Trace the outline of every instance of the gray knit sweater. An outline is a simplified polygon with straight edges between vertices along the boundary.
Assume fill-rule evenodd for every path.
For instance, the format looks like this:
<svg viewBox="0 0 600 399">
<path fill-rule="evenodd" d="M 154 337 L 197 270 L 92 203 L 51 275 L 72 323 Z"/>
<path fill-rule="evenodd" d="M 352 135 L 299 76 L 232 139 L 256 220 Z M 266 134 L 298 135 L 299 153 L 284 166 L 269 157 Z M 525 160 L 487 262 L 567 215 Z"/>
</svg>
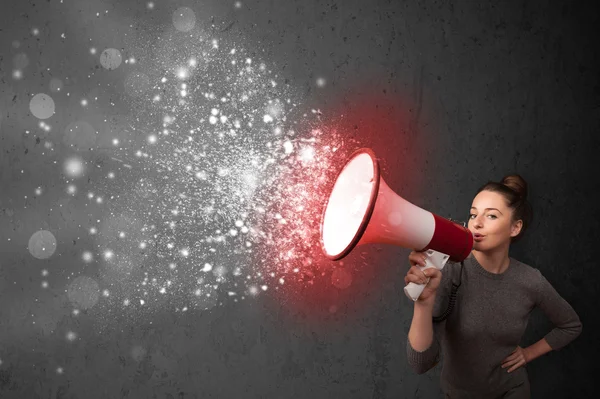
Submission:
<svg viewBox="0 0 600 399">
<path fill-rule="evenodd" d="M 468 397 L 470 393 L 490 397 L 495 397 L 528 380 L 526 368 L 522 367 L 511 373 L 501 367 L 501 362 L 520 344 L 531 311 L 538 306 L 555 326 L 545 337 L 552 350 L 558 350 L 576 338 L 582 332 L 582 323 L 574 310 L 557 292 L 538 270 L 511 258 L 508 269 L 502 274 L 490 273 L 482 267 L 471 253 L 465 260 L 461 286 L 458 291 L 456 304 L 452 313 L 444 322 L 434 323 L 434 339 L 432 345 L 423 352 L 415 351 L 407 339 L 407 357 L 410 365 L 419 374 L 429 371 L 442 358 L 441 386 L 445 393 L 452 393 L 459 397 Z M 458 283 L 461 263 L 447 263 L 442 272 L 442 279 L 437 295 L 433 315 L 439 315 L 446 309 L 452 282 Z"/>
</svg>

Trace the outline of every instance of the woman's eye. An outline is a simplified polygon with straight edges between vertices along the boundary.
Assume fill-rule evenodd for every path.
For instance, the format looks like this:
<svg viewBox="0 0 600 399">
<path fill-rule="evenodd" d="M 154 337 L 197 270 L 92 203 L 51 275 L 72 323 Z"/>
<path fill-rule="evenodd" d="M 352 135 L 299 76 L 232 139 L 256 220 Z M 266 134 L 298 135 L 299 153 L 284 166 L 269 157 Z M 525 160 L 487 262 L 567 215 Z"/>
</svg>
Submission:
<svg viewBox="0 0 600 399">
<path fill-rule="evenodd" d="M 469 214 L 469 218 L 472 219 L 473 216 L 477 216 L 473 214 Z"/>
<path fill-rule="evenodd" d="M 493 219 L 497 218 L 495 215 L 487 215 L 490 216 L 491 218 L 495 218 Z"/>
</svg>

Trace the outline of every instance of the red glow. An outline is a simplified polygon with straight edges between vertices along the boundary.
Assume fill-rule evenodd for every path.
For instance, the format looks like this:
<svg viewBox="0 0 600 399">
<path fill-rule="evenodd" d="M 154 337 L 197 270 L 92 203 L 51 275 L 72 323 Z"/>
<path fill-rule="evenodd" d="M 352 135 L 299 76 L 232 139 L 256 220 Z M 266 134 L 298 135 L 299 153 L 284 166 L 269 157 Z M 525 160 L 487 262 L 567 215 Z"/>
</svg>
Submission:
<svg viewBox="0 0 600 399">
<path fill-rule="evenodd" d="M 419 188 L 421 165 L 414 161 L 422 158 L 410 156 L 419 152 L 419 139 L 415 134 L 414 109 L 401 99 L 387 94 L 366 94 L 358 89 L 353 95 L 348 95 L 328 109 L 321 109 L 324 121 L 316 130 L 320 132 L 313 143 L 307 143 L 301 154 L 311 153 L 312 159 L 303 161 L 301 156 L 282 176 L 278 189 L 281 200 L 273 203 L 272 211 L 281 215 L 281 220 L 272 220 L 267 227 L 270 242 L 270 253 L 261 252 L 261 256 L 265 257 L 265 273 L 273 273 L 267 294 L 292 314 L 299 312 L 307 318 L 322 320 L 332 317 L 340 311 L 376 306 L 366 298 L 376 301 L 378 285 L 389 283 L 390 274 L 399 279 L 400 287 L 404 284 L 395 266 L 390 269 L 382 266 L 390 264 L 378 254 L 381 249 L 378 245 L 357 248 L 341 261 L 332 261 L 326 258 L 320 247 L 319 223 L 325 202 L 332 189 L 334 179 L 351 154 L 360 147 L 371 147 L 380 159 L 382 176 L 393 186 L 394 178 L 400 178 L 404 186 L 397 190 L 405 195 L 410 187 L 413 196 Z M 407 264 L 406 258 L 394 262 Z M 398 293 L 399 300 L 404 297 L 400 289 Z"/>
</svg>

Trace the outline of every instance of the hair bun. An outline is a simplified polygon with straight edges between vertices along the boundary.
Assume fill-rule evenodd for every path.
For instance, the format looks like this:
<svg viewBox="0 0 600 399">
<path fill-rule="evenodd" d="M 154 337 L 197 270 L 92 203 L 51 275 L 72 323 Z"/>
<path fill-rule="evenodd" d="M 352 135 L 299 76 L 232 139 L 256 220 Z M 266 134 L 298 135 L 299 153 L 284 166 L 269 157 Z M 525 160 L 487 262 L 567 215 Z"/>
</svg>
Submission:
<svg viewBox="0 0 600 399">
<path fill-rule="evenodd" d="M 528 190 L 527 182 L 518 174 L 506 175 L 502 180 L 502 184 L 508 187 L 517 193 L 521 198 L 525 199 L 527 198 Z"/>
</svg>

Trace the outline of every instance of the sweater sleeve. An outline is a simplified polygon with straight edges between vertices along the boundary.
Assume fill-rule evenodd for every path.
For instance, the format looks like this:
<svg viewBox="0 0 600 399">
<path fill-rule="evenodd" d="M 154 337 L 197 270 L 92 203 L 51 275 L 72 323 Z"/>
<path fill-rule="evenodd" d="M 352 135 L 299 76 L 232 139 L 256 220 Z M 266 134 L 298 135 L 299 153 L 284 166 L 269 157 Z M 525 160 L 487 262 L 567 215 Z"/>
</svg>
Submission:
<svg viewBox="0 0 600 399">
<path fill-rule="evenodd" d="M 439 363 L 441 355 L 440 336 L 444 327 L 446 322 L 443 321 L 439 323 L 433 323 L 433 341 L 431 345 L 423 351 L 418 351 L 413 348 L 409 340 L 407 338 L 407 359 L 410 366 L 417 374 L 422 374 L 433 368 Z M 437 293 L 433 311 L 433 316 L 441 314 L 446 308 L 451 287 L 454 264 L 448 263 L 442 270 L 442 279 Z"/>
<path fill-rule="evenodd" d="M 568 302 L 558 293 L 547 279 L 536 269 L 539 274 L 539 279 L 536 305 L 545 313 L 548 319 L 556 326 L 544 337 L 553 350 L 558 350 L 565 346 L 579 336 L 582 330 L 582 324 L 577 314 Z"/>
</svg>

